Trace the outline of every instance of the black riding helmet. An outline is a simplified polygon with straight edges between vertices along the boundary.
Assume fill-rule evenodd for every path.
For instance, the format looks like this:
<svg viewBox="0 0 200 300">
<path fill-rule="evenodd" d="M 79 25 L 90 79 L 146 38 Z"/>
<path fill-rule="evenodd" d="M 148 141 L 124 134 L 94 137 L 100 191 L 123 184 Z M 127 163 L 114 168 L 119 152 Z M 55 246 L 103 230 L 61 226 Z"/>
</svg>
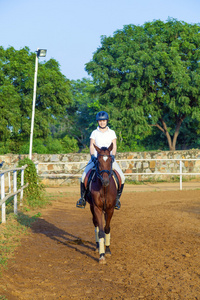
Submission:
<svg viewBox="0 0 200 300">
<path fill-rule="evenodd" d="M 96 117 L 96 121 L 103 120 L 109 120 L 109 118 L 108 113 L 104 111 L 101 111 L 97 113 Z"/>
</svg>

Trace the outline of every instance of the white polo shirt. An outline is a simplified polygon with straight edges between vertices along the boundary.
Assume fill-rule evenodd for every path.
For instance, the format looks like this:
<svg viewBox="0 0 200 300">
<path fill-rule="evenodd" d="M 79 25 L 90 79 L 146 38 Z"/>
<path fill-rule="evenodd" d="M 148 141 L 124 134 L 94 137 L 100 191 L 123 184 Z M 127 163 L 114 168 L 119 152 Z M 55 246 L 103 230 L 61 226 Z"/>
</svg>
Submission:
<svg viewBox="0 0 200 300">
<path fill-rule="evenodd" d="M 114 130 L 111 130 L 108 126 L 107 129 L 105 132 L 101 132 L 98 126 L 97 129 L 92 132 L 90 138 L 95 140 L 95 145 L 100 148 L 103 147 L 109 147 L 111 145 L 112 141 L 112 140 L 117 139 L 117 137 Z M 97 156 L 97 154 L 96 149 L 94 155 Z"/>
</svg>

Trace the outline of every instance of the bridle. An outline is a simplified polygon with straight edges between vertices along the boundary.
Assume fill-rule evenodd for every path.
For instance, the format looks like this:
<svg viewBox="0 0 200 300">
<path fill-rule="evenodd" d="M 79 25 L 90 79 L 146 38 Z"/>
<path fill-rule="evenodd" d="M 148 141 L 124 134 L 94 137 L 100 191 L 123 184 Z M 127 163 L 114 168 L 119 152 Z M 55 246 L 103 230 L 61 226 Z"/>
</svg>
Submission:
<svg viewBox="0 0 200 300">
<path fill-rule="evenodd" d="M 100 172 L 99 167 L 99 162 L 97 159 L 96 166 L 96 172 L 97 176 L 101 181 L 102 183 L 104 179 L 103 179 L 102 175 L 103 173 L 107 173 L 109 178 L 110 180 L 110 178 L 113 173 L 112 167 L 112 163 L 113 163 L 111 159 L 111 166 L 110 170 L 106 170 L 105 168 L 105 170 L 101 170 Z M 111 155 L 99 154 L 97 156 L 98 159 L 98 156 L 112 157 Z"/>
</svg>

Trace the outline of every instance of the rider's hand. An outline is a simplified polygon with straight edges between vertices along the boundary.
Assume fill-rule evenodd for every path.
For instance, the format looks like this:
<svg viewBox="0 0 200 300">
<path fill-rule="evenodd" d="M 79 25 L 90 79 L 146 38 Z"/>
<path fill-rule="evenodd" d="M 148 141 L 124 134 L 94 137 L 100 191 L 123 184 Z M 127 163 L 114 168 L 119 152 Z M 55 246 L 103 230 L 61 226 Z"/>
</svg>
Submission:
<svg viewBox="0 0 200 300">
<path fill-rule="evenodd" d="M 97 159 L 94 155 L 93 153 L 91 156 L 92 163 L 93 162 L 95 164 L 97 160 Z"/>
<path fill-rule="evenodd" d="M 112 162 L 114 162 L 115 158 L 115 157 L 116 156 L 112 155 L 111 154 Z"/>
</svg>

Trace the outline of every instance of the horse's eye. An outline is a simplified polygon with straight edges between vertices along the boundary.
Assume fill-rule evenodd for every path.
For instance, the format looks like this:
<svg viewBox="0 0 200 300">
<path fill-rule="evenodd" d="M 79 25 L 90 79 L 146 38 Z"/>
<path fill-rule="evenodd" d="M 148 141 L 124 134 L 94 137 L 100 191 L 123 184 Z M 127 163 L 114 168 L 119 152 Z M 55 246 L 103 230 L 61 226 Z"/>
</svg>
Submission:
<svg viewBox="0 0 200 300">
<path fill-rule="evenodd" d="M 104 155 L 103 158 L 104 161 L 106 162 L 108 158 L 108 156 L 106 155 Z"/>
</svg>

